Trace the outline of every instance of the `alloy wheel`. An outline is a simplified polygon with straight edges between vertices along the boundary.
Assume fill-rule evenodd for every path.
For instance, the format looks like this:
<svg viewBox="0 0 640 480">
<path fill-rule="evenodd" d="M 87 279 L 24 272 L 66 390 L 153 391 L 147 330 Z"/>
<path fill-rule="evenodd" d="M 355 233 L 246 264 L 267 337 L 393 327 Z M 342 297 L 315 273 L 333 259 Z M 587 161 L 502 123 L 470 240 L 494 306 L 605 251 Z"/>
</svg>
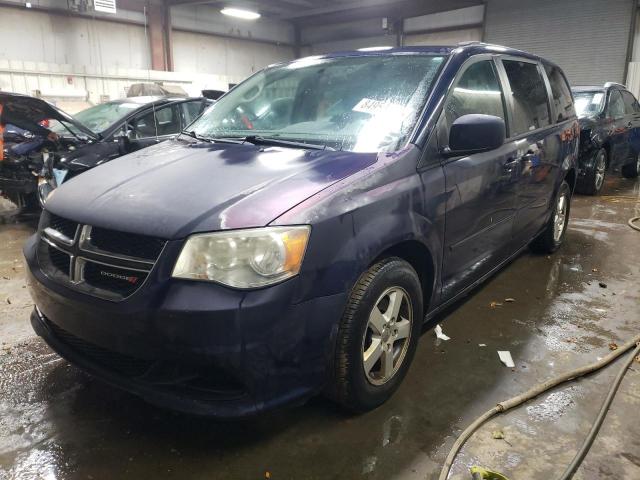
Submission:
<svg viewBox="0 0 640 480">
<path fill-rule="evenodd" d="M 364 369 L 367 380 L 372 384 L 378 386 L 387 382 L 397 373 L 403 362 L 410 343 L 410 339 L 413 320 L 413 311 L 410 298 L 406 291 L 400 287 L 390 287 L 381 294 L 370 313 L 362 344 L 362 356 Z"/>
<path fill-rule="evenodd" d="M 559 242 L 564 232 L 567 214 L 567 193 L 562 193 L 558 198 L 556 207 L 555 211 L 553 236 L 555 242 Z"/>
</svg>

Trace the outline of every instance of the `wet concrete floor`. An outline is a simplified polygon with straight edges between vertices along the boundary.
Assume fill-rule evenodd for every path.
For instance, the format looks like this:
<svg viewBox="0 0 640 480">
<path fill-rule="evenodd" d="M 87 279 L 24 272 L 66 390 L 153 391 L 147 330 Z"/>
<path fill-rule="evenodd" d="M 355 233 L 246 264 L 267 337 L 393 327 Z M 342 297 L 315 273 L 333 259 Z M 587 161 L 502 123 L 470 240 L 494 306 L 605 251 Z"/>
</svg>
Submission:
<svg viewBox="0 0 640 480">
<path fill-rule="evenodd" d="M 172 413 L 151 406 L 135 397 L 100 383 L 59 358 L 32 334 L 27 322 L 31 304 L 24 287 L 20 245 L 34 228 L 34 219 L 0 224 L 0 479 L 160 479 L 164 478 L 197 479 L 435 479 L 442 463 L 458 433 L 480 414 L 502 400 L 522 392 L 538 382 L 607 354 L 611 343 L 620 344 L 640 331 L 640 234 L 626 225 L 628 218 L 640 215 L 640 190 L 639 183 L 611 177 L 601 197 L 575 197 L 566 245 L 550 257 L 525 253 L 462 303 L 437 319 L 451 340 L 437 341 L 431 324 L 427 326 L 407 379 L 392 400 L 375 411 L 359 416 L 347 415 L 323 399 L 315 399 L 304 406 L 240 422 L 219 422 Z M 556 478 L 566 466 L 589 429 L 621 360 L 611 367 L 580 381 L 566 384 L 483 426 L 463 449 L 453 469 L 451 478 L 470 479 L 467 468 L 474 464 L 497 470 L 513 479 Z M 624 380 L 596 442 L 575 479 L 640 479 L 640 363 L 635 363 Z M 499 362 L 496 350 L 510 350 L 517 367 L 510 369 Z M 493 439 L 493 431 L 501 431 L 505 439 Z"/>
</svg>

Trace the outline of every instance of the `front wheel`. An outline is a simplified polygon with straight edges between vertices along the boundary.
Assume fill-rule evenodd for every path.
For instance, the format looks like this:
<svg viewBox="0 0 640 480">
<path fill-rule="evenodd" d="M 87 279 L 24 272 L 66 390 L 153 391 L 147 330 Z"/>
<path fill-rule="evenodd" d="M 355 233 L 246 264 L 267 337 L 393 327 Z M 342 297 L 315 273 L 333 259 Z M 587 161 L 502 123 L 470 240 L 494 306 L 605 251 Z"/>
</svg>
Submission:
<svg viewBox="0 0 640 480">
<path fill-rule="evenodd" d="M 596 154 L 594 160 L 593 165 L 587 169 L 584 181 L 580 184 L 579 193 L 583 193 L 589 195 L 598 195 L 603 187 L 607 168 L 607 153 L 605 149 L 600 149 Z"/>
<path fill-rule="evenodd" d="M 640 174 L 640 154 L 638 154 L 634 163 L 627 164 L 622 167 L 622 175 L 626 178 L 631 178 L 629 179 L 637 178 Z"/>
<path fill-rule="evenodd" d="M 375 264 L 364 273 L 353 288 L 339 327 L 333 376 L 327 395 L 350 410 L 361 412 L 370 410 L 380 405 L 390 398 L 402 381 L 414 356 L 421 330 L 423 310 L 421 285 L 415 270 L 405 261 L 396 257 L 390 257 Z"/>
<path fill-rule="evenodd" d="M 570 213 L 571 195 L 571 190 L 567 182 L 563 181 L 557 194 L 554 207 L 549 220 L 545 228 L 541 233 L 531 244 L 531 250 L 537 253 L 553 253 L 560 247 L 565 237 Z"/>
</svg>

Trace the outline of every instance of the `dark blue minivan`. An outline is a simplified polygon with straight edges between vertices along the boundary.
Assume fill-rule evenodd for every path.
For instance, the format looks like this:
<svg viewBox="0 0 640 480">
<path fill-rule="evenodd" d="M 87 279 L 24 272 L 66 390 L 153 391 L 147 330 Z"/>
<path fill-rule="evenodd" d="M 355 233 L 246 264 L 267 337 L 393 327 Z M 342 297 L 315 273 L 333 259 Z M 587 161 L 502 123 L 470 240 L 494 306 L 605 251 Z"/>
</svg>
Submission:
<svg viewBox="0 0 640 480">
<path fill-rule="evenodd" d="M 269 67 L 234 88 L 176 139 L 116 159 L 67 182 L 48 196 L 37 233 L 24 246 L 30 290 L 36 305 L 32 318 L 33 327 L 58 354 L 105 381 L 139 395 L 153 403 L 184 411 L 223 417 L 237 417 L 304 400 L 321 392 L 352 410 L 365 411 L 383 403 L 397 389 L 412 361 L 424 322 L 478 285 L 528 247 L 549 254 L 563 243 L 575 181 L 579 133 L 571 92 L 561 68 L 536 56 L 499 46 L 474 43 L 452 47 L 417 47 L 371 50 L 310 57 Z"/>
</svg>

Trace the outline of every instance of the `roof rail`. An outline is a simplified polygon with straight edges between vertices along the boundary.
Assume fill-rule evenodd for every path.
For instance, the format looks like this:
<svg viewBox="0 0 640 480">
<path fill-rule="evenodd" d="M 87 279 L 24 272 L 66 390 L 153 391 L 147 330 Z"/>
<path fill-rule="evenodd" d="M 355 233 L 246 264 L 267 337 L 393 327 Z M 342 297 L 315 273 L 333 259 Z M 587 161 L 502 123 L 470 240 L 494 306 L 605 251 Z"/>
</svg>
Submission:
<svg viewBox="0 0 640 480">
<path fill-rule="evenodd" d="M 627 89 L 626 85 L 616 82 L 607 82 L 604 84 L 604 88 L 608 88 L 614 86 L 623 87 L 621 88 Z"/>
</svg>

